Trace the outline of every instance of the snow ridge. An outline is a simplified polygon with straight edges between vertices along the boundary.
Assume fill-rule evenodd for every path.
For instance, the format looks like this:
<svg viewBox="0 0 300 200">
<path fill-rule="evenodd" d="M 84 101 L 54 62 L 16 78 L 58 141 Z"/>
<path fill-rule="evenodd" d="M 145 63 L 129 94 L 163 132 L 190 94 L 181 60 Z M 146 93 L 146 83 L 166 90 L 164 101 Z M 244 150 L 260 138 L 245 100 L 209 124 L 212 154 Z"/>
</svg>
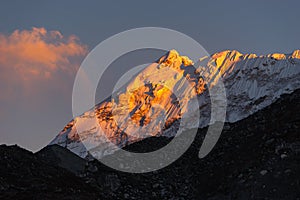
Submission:
<svg viewBox="0 0 300 200">
<path fill-rule="evenodd" d="M 258 56 L 254 54 L 243 54 L 234 50 L 229 50 L 214 54 L 210 57 L 202 58 L 194 64 L 188 57 L 179 55 L 175 50 L 171 50 L 156 62 L 150 65 L 139 74 L 114 97 L 97 105 L 92 109 L 77 117 L 67 124 L 54 140 L 50 144 L 58 144 L 69 149 L 78 155 L 85 158 L 89 155 L 88 150 L 95 147 L 99 150 L 94 157 L 99 158 L 111 154 L 118 149 L 115 145 L 120 148 L 150 136 L 159 136 L 163 135 L 172 137 L 177 134 L 179 122 L 183 114 L 189 113 L 190 119 L 184 127 L 195 128 L 199 126 L 198 122 L 195 118 L 193 112 L 197 112 L 198 108 L 194 108 L 190 102 L 196 99 L 200 101 L 200 128 L 208 125 L 210 118 L 210 102 L 208 89 L 212 87 L 222 78 L 227 93 L 227 109 L 226 122 L 237 122 L 271 104 L 283 94 L 289 94 L 300 87 L 300 50 L 296 50 L 291 54 L 281 54 L 277 53 L 264 56 Z M 85 128 L 79 132 L 75 129 L 77 125 L 81 125 Z M 178 98 L 174 97 L 173 93 L 180 94 Z"/>
</svg>

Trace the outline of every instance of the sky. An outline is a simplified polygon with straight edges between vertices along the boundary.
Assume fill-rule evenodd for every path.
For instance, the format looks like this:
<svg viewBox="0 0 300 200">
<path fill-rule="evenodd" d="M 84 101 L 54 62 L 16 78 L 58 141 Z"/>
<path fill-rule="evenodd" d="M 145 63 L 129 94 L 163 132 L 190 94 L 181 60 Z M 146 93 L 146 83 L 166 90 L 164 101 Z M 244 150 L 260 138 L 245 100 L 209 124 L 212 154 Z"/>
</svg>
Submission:
<svg viewBox="0 0 300 200">
<path fill-rule="evenodd" d="M 161 27 L 168 28 L 182 32 L 195 39 L 211 54 L 222 50 L 233 49 L 246 53 L 266 54 L 275 52 L 290 53 L 296 49 L 300 49 L 300 28 L 299 24 L 300 14 L 300 1 L 296 0 L 262 0 L 242 1 L 238 0 L 226 1 L 219 0 L 203 1 L 78 1 L 54 1 L 37 1 L 30 0 L 26 1 L 6 0 L 0 2 L 0 124 L 0 144 L 17 144 L 29 150 L 36 151 L 47 145 L 72 118 L 72 89 L 75 76 L 78 69 L 85 56 L 100 42 L 113 35 L 129 29 L 141 27 Z M 99 99 L 104 98 L 111 84 L 108 84 L 109 80 L 115 78 L 114 72 L 108 73 L 105 81 L 99 82 L 99 87 L 103 88 L 103 93 L 97 92 Z M 126 62 L 116 62 L 115 66 L 126 70 L 130 64 L 135 64 L 132 60 L 141 54 L 128 55 Z M 148 60 L 164 53 L 158 51 L 149 53 Z M 143 57 L 147 57 L 144 52 Z"/>
</svg>

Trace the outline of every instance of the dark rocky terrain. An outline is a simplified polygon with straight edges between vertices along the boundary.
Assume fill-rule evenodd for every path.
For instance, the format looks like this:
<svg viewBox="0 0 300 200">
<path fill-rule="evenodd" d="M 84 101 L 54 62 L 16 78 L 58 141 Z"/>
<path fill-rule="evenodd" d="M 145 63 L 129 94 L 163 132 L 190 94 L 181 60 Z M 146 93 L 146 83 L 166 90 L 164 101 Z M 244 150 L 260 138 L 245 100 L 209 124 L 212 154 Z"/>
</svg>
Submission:
<svg viewBox="0 0 300 200">
<path fill-rule="evenodd" d="M 195 140 L 192 145 L 182 157 L 169 166 L 158 171 L 142 174 L 132 174 L 119 172 L 105 166 L 96 160 L 87 162 L 59 146 L 49 146 L 37 153 L 33 154 L 16 146 L 0 146 L 0 199 L 145 199 L 288 199 L 300 199 L 300 136 L 299 132 L 300 122 L 300 89 L 290 94 L 282 97 L 270 106 L 241 121 L 230 124 L 226 123 L 221 137 L 214 149 L 203 159 L 198 159 L 198 153 L 207 129 L 199 129 Z M 146 152 L 165 145 L 171 140 L 163 137 L 153 137 L 130 145 L 125 149 L 136 152 Z"/>
<path fill-rule="evenodd" d="M 17 146 L 12 146 L 0 145 L 0 199 L 97 199 L 96 191 L 94 188 L 90 187 L 82 180 L 69 171 L 55 165 L 50 165 L 38 156 Z"/>
</svg>

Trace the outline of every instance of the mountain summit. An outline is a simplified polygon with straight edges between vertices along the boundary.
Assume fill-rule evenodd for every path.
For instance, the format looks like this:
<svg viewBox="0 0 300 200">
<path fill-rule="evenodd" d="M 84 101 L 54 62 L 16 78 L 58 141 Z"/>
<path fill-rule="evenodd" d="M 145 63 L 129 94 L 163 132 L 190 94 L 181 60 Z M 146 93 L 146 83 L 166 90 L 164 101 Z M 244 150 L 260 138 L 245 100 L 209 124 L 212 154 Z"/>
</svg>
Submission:
<svg viewBox="0 0 300 200">
<path fill-rule="evenodd" d="M 300 50 L 295 51 L 291 54 L 271 54 L 264 56 L 258 56 L 254 54 L 242 54 L 237 51 L 225 51 L 214 54 L 210 57 L 201 58 L 195 63 L 185 56 L 181 56 L 177 51 L 171 50 L 155 62 L 151 64 L 134 77 L 131 81 L 108 99 L 98 104 L 92 109 L 75 118 L 69 123 L 64 128 L 50 144 L 57 144 L 67 148 L 81 157 L 87 157 L 89 149 L 97 147 L 97 152 L 91 155 L 98 158 L 111 154 L 119 148 L 123 147 L 151 136 L 163 136 L 172 137 L 178 134 L 178 127 L 184 123 L 185 130 L 195 128 L 204 127 L 211 123 L 209 90 L 219 81 L 223 81 L 227 96 L 227 122 L 235 122 L 241 120 L 273 103 L 283 94 L 290 93 L 300 87 Z M 188 115 L 188 121 L 181 121 L 183 115 Z M 81 125 L 85 130 L 77 130 L 75 125 Z M 196 114 L 200 111 L 201 115 L 200 124 Z M 199 106 L 195 107 L 194 101 L 199 102 Z"/>
</svg>

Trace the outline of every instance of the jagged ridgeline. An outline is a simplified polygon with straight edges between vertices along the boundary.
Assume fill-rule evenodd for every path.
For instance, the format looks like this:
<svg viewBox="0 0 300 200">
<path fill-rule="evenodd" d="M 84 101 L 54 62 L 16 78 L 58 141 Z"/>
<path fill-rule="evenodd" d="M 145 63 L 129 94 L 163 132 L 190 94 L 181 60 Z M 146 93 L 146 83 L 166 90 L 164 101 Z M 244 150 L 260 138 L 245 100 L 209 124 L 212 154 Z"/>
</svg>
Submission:
<svg viewBox="0 0 300 200">
<path fill-rule="evenodd" d="M 64 128 L 50 144 L 58 144 L 69 149 L 73 152 L 84 158 L 88 155 L 88 150 L 84 144 L 88 144 L 95 147 L 100 147 L 95 157 L 100 158 L 117 150 L 112 144 L 122 147 L 151 136 L 163 136 L 172 137 L 178 134 L 178 128 L 182 115 L 189 113 L 189 119 L 184 126 L 184 130 L 207 126 L 210 122 L 210 101 L 208 89 L 222 79 L 226 90 L 227 100 L 227 109 L 226 122 L 235 122 L 245 118 L 273 103 L 283 94 L 289 94 L 300 87 L 300 51 L 296 50 L 291 54 L 282 54 L 276 53 L 263 56 L 258 56 L 254 54 L 242 54 L 237 51 L 229 50 L 214 54 L 210 57 L 201 58 L 194 62 L 185 56 L 181 56 L 177 51 L 172 50 L 151 64 L 143 70 L 126 85 L 110 98 L 98 104 L 92 109 L 75 118 L 68 124 Z M 197 108 L 189 105 L 195 97 L 200 104 Z M 192 113 L 200 110 L 201 115 L 200 122 L 198 116 Z M 78 132 L 75 125 L 79 125 L 84 128 Z M 89 120 L 96 116 L 96 121 Z"/>
</svg>

